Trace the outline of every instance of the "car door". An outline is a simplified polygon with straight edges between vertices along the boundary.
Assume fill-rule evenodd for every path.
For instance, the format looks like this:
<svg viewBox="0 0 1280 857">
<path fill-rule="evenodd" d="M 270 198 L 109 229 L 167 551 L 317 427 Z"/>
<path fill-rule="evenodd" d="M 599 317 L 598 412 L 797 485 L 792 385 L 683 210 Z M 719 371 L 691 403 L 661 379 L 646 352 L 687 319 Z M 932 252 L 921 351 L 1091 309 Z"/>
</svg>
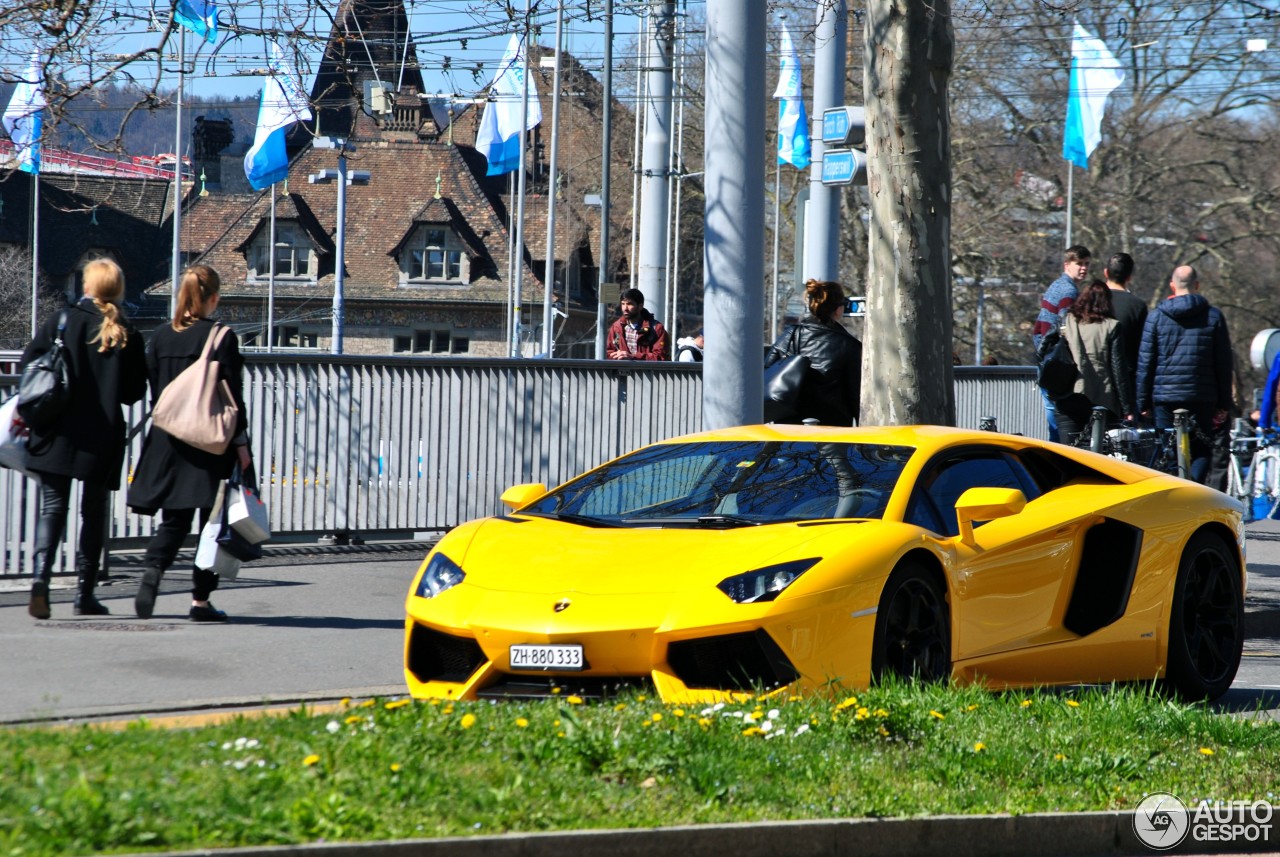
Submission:
<svg viewBox="0 0 1280 857">
<path fill-rule="evenodd" d="M 1019 460 L 1009 451 L 995 448 L 977 449 L 948 453 L 926 467 L 909 504 L 907 520 L 952 538 L 957 559 L 952 596 L 952 611 L 956 634 L 953 655 L 957 661 L 1056 641 L 1071 636 L 1060 628 L 1074 568 L 1079 522 L 1044 528 L 1033 507 L 1041 489 Z M 1021 513 L 988 522 L 975 522 L 973 546 L 963 544 L 959 538 L 954 504 L 966 490 L 976 487 L 1016 488 L 1025 494 L 1029 505 Z"/>
</svg>

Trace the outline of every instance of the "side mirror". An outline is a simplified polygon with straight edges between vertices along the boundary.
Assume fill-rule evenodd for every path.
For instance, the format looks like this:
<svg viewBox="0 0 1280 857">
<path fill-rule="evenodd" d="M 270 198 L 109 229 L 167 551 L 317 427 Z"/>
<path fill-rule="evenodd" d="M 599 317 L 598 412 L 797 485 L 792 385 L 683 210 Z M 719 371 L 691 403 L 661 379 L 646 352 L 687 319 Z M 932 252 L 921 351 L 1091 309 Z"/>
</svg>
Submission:
<svg viewBox="0 0 1280 857">
<path fill-rule="evenodd" d="M 972 525 L 974 521 L 982 522 L 1018 514 L 1022 511 L 1027 502 L 1024 493 L 1018 489 L 977 487 L 966 490 L 957 501 L 955 507 L 961 540 L 965 544 L 971 546 L 975 544 Z"/>
<path fill-rule="evenodd" d="M 547 486 L 542 483 L 527 483 L 513 486 L 507 489 L 499 498 L 509 509 L 515 510 L 527 505 L 547 493 Z"/>
</svg>

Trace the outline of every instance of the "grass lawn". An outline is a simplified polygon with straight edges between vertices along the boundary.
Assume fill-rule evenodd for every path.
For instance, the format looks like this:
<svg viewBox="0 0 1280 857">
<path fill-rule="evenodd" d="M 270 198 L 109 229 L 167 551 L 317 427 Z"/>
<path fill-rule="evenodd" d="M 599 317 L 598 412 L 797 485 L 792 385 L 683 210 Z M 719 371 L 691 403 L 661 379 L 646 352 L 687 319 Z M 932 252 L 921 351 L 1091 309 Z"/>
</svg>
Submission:
<svg viewBox="0 0 1280 857">
<path fill-rule="evenodd" d="M 631 691 L 602 703 L 565 696 L 537 702 L 435 703 L 377 699 L 351 700 L 340 714 L 243 719 L 197 729 L 161 730 L 140 721 L 123 730 L 18 728 L 0 731 L 0 855 L 66 855 L 572 829 L 769 820 L 1132 809 L 1151 791 L 1169 791 L 1189 803 L 1203 799 L 1276 801 L 1280 785 L 1280 725 L 1168 701 L 1139 689 L 1080 689 L 1063 693 L 1005 693 L 901 685 L 821 699 L 775 696 L 737 705 L 675 707 Z"/>
</svg>

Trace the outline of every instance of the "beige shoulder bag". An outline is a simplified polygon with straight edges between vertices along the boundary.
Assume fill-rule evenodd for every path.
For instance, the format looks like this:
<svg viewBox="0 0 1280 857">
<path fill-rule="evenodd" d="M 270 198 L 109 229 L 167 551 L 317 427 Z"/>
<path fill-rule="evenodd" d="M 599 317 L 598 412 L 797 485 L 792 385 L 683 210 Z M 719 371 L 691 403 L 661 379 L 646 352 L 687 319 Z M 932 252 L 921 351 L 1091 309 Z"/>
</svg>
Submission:
<svg viewBox="0 0 1280 857">
<path fill-rule="evenodd" d="M 219 377 L 219 365 L 213 355 L 229 328 L 216 324 L 207 338 L 202 352 L 195 362 L 182 371 L 161 393 L 152 411 L 152 424 L 184 443 L 214 454 L 224 454 L 235 434 L 239 411 L 228 383 Z"/>
</svg>

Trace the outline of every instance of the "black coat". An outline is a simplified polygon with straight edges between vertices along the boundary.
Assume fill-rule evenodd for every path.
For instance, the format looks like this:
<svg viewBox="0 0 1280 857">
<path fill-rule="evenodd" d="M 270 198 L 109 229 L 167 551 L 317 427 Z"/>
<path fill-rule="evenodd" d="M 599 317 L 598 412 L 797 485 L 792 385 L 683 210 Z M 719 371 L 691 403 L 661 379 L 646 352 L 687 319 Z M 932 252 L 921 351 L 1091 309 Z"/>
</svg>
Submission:
<svg viewBox="0 0 1280 857">
<path fill-rule="evenodd" d="M 220 456 L 188 445 L 151 425 L 128 494 L 128 505 L 140 514 L 153 514 L 160 509 L 207 509 L 213 506 L 220 482 L 230 476 L 236 457 L 234 444 Z M 198 358 L 214 326 L 213 321 L 201 319 L 180 333 L 166 323 L 152 334 L 146 353 L 146 364 L 151 391 L 152 406 L 169 383 Z M 219 376 L 228 382 L 239 410 L 237 437 L 246 431 L 247 419 L 242 390 L 242 360 L 235 331 L 228 331 L 213 355 L 220 366 Z"/>
<path fill-rule="evenodd" d="M 102 483 L 110 490 L 118 489 L 125 447 L 126 424 L 121 406 L 136 403 L 147 390 L 143 337 L 127 320 L 120 318 L 127 332 L 126 345 L 99 352 L 99 344 L 89 341 L 98 335 L 103 316 L 92 300 L 86 299 L 67 309 L 67 324 L 63 338 L 70 369 L 73 393 L 69 407 L 56 424 L 44 432 L 32 432 L 28 447 L 29 465 L 34 472 L 63 475 L 82 480 Z M 25 350 L 21 361 L 23 366 L 50 348 L 56 336 L 58 318 L 56 314 L 40 330 Z"/>
<path fill-rule="evenodd" d="M 835 320 L 823 322 L 810 315 L 803 318 L 798 324 L 787 326 L 773 345 L 766 361 L 766 366 L 783 356 L 801 354 L 809 358 L 810 367 L 799 397 L 797 423 L 808 418 L 817 419 L 822 425 L 850 426 L 859 415 L 861 379 L 862 343 Z"/>
</svg>

